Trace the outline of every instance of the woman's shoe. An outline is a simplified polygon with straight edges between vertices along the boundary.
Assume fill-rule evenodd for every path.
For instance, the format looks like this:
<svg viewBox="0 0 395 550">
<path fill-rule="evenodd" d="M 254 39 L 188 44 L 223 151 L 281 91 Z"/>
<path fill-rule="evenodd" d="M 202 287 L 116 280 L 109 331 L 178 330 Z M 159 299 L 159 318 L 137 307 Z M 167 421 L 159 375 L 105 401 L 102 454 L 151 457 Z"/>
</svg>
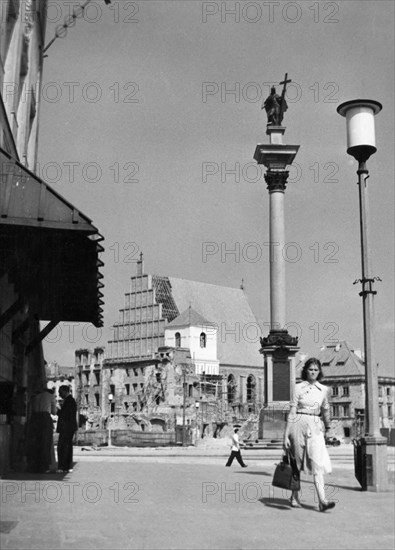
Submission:
<svg viewBox="0 0 395 550">
<path fill-rule="evenodd" d="M 329 501 L 325 503 L 319 503 L 319 510 L 320 512 L 324 512 L 335 507 L 336 503 L 332 501 Z"/>
<path fill-rule="evenodd" d="M 290 506 L 293 508 L 301 508 L 302 506 L 300 502 L 297 498 L 293 497 L 292 496 L 289 500 Z"/>
</svg>

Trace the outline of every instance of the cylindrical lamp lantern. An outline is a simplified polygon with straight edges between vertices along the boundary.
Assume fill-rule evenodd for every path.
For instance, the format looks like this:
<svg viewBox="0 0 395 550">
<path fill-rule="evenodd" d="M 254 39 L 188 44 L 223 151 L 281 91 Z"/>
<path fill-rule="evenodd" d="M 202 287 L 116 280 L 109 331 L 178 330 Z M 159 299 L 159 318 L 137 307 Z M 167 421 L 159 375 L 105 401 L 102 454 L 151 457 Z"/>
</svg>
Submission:
<svg viewBox="0 0 395 550">
<path fill-rule="evenodd" d="M 347 129 L 347 153 L 351 155 L 360 162 L 365 162 L 372 154 L 376 152 L 374 116 L 381 111 L 382 105 L 378 102 L 374 100 L 365 100 L 359 99 L 345 102 L 338 106 L 337 111 L 339 114 L 346 117 Z"/>
</svg>

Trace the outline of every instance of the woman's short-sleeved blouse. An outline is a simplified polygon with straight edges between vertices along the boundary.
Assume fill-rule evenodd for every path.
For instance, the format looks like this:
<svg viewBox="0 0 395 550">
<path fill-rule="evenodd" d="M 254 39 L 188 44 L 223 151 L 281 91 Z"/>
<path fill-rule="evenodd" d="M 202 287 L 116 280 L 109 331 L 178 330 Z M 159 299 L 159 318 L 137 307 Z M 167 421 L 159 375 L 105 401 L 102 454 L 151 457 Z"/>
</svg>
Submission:
<svg viewBox="0 0 395 550">
<path fill-rule="evenodd" d="M 326 386 L 317 382 L 311 385 L 308 381 L 304 381 L 295 385 L 293 398 L 289 404 L 296 407 L 296 412 L 301 409 L 305 412 L 310 412 L 310 414 L 319 414 L 323 410 L 329 409 L 328 394 L 328 390 Z"/>
</svg>

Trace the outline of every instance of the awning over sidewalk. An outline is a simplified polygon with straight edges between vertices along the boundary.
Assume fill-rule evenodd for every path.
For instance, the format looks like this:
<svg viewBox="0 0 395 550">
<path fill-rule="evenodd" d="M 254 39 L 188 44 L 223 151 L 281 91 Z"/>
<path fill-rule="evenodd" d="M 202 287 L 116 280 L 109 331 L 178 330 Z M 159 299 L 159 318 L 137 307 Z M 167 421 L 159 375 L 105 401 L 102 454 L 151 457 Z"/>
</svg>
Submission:
<svg viewBox="0 0 395 550">
<path fill-rule="evenodd" d="M 99 269 L 103 264 L 99 259 L 99 254 L 104 250 L 100 244 L 103 238 L 88 218 L 35 175 L 0 148 L 0 251 L 1 257 L 0 276 L 8 274 L 9 281 L 15 285 L 15 290 L 20 294 L 20 304 L 14 304 L 16 310 L 21 304 L 28 305 L 30 314 L 41 320 L 49 320 L 55 324 L 60 321 L 91 322 L 97 327 L 102 326 L 102 276 Z M 10 319 L 13 312 L 9 312 Z"/>
</svg>

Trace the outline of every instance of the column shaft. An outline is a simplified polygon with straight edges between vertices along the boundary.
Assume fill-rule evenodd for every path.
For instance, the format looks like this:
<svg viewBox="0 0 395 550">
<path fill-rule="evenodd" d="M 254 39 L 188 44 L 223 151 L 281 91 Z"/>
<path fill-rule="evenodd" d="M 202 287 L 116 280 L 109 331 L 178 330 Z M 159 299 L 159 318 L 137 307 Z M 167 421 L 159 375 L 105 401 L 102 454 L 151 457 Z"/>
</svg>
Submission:
<svg viewBox="0 0 395 550">
<path fill-rule="evenodd" d="M 283 254 L 285 243 L 284 201 L 284 191 L 275 191 L 270 193 L 270 291 L 271 330 L 280 330 L 284 328 L 286 320 L 285 266 L 285 262 Z"/>
</svg>

